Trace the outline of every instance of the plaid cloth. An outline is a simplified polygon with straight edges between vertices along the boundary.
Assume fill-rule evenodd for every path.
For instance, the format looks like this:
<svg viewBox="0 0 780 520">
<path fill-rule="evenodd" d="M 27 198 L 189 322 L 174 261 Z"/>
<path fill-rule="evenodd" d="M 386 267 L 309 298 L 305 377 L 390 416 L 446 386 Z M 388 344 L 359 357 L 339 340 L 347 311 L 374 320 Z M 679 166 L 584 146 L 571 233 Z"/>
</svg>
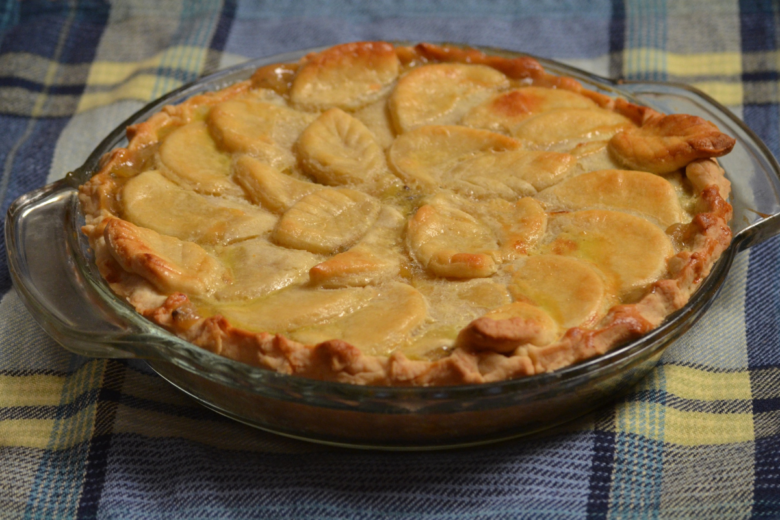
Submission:
<svg viewBox="0 0 780 520">
<path fill-rule="evenodd" d="M 476 449 L 412 454 L 350 451 L 307 444 L 256 431 L 212 413 L 175 391 L 139 361 L 93 360 L 69 354 L 41 331 L 12 290 L 0 237 L 0 518 L 262 518 L 715 518 L 780 517 L 780 240 L 772 240 L 738 256 L 719 298 L 698 325 L 666 352 L 659 367 L 625 399 L 577 422 L 537 436 Z M 780 150 L 779 120 L 780 8 L 774 1 L 744 0 L 677 2 L 663 0 L 521 1 L 515 0 L 444 2 L 433 0 L 277 0 L 254 3 L 214 0 L 69 0 L 7 0 L 0 10 L 0 193 L 3 217 L 13 199 L 77 167 L 102 137 L 145 102 L 199 76 L 243 60 L 289 50 L 365 39 L 450 40 L 515 49 L 565 61 L 605 76 L 686 82 L 705 90 L 734 111 L 778 154 Z"/>
</svg>

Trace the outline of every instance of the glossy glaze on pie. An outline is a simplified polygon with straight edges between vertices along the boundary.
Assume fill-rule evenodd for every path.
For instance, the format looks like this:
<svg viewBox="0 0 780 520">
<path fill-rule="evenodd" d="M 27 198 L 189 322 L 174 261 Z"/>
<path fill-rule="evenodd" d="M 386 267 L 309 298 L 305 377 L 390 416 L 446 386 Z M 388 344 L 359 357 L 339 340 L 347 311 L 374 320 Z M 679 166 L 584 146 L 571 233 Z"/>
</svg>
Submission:
<svg viewBox="0 0 780 520">
<path fill-rule="evenodd" d="M 109 154 L 101 171 L 80 188 L 88 235 L 100 270 L 112 288 L 147 318 L 197 345 L 226 357 L 289 374 L 369 385 L 434 385 L 490 382 L 551 371 L 603 353 L 658 326 L 669 313 L 682 307 L 730 241 L 729 183 L 715 158 L 728 153 L 735 143 L 711 123 L 690 115 L 666 115 L 585 88 L 572 79 L 548 75 L 534 59 L 489 56 L 477 51 L 431 45 L 398 48 L 384 42 L 361 42 L 336 46 L 293 63 L 264 66 L 250 80 L 166 108 L 147 121 L 128 128 L 129 146 Z"/>
</svg>

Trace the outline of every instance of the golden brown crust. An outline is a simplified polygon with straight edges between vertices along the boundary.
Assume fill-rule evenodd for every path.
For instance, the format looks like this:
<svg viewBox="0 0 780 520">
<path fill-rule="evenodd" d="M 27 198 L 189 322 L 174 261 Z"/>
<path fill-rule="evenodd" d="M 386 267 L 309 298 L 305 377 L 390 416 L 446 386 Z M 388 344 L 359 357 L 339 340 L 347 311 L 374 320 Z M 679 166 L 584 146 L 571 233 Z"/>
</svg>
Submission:
<svg viewBox="0 0 780 520">
<path fill-rule="evenodd" d="M 353 42 L 332 47 L 322 52 L 307 56 L 292 82 L 290 96 L 292 103 L 298 106 L 320 110 L 331 108 L 356 109 L 380 98 L 397 76 L 399 69 L 399 61 L 392 45 L 384 42 Z"/>
<path fill-rule="evenodd" d="M 183 242 L 175 238 L 157 234 L 153 231 L 141 228 L 121 219 L 110 218 L 103 227 L 103 236 L 110 252 L 114 259 L 125 271 L 137 274 L 151 282 L 163 292 L 185 291 L 191 294 L 200 295 L 210 293 L 229 276 L 221 263 L 196 244 L 189 242 Z"/>
<path fill-rule="evenodd" d="M 694 160 L 724 156 L 731 151 L 736 142 L 733 138 L 722 133 L 711 123 L 697 116 L 677 114 L 655 117 L 644 122 L 641 127 L 627 130 L 616 135 L 609 142 L 610 152 L 622 163 L 630 168 L 660 174 L 670 173 L 689 164 Z"/>
<path fill-rule="evenodd" d="M 96 252 L 98 267 L 113 289 L 152 321 L 200 347 L 247 364 L 311 378 L 357 384 L 410 386 L 484 383 L 552 371 L 604 353 L 653 329 L 669 314 L 685 304 L 730 242 L 731 207 L 726 200 L 731 187 L 714 158 L 729 152 L 735 141 L 701 118 L 682 115 L 663 116 L 650 109 L 584 89 L 578 81 L 548 74 L 533 58 L 506 58 L 486 55 L 480 51 L 425 44 L 400 49 L 381 42 L 345 44 L 305 58 L 298 64 L 277 64 L 259 69 L 251 80 L 168 107 L 145 122 L 128 128 L 129 147 L 109 153 L 99 173 L 81 187 L 80 196 L 87 222 L 84 230 Z M 121 191 L 128 177 L 154 164 L 161 138 L 173 130 L 204 117 L 210 107 L 243 95 L 252 88 L 265 88 L 292 99 L 292 103 L 321 110 L 336 105 L 350 110 L 374 101 L 376 91 L 385 94 L 402 67 L 431 63 L 477 64 L 493 68 L 512 80 L 530 81 L 534 88 L 562 89 L 598 106 L 631 121 L 608 142 L 611 156 L 629 168 L 661 174 L 679 171 L 689 182 L 694 202 L 691 221 L 672 225 L 667 232 L 675 250 L 666 261 L 665 274 L 635 295 L 632 301 L 601 310 L 602 299 L 585 302 L 580 325 L 559 330 L 563 317 L 554 318 L 525 291 L 514 291 L 515 300 L 467 323 L 448 354 L 437 359 L 411 359 L 400 351 L 384 355 L 369 355 L 340 338 L 306 344 L 281 335 L 241 329 L 222 316 L 202 313 L 192 299 L 230 283 L 229 271 L 198 245 L 160 237 L 115 217 L 122 216 Z M 356 229 L 366 213 L 376 221 L 379 205 L 361 198 L 345 205 L 363 203 L 353 216 L 340 223 L 334 213 L 317 216 L 318 209 L 298 218 L 289 210 L 306 198 L 343 190 L 323 187 L 313 193 L 298 190 L 300 181 L 245 155 L 237 159 L 236 189 L 245 193 L 247 198 L 287 217 L 286 225 L 278 225 L 269 239 L 294 242 L 294 247 L 335 255 L 309 269 L 310 284 L 336 289 L 384 282 L 386 276 L 405 275 L 404 263 L 376 256 L 377 244 L 358 242 L 366 232 L 361 228 L 345 241 L 307 242 L 298 238 L 301 226 Z M 511 222 L 485 219 L 478 203 L 462 210 L 433 200 L 420 204 L 410 220 L 405 240 L 414 256 L 437 275 L 448 277 L 490 276 L 506 258 L 526 255 L 535 246 L 521 233 L 515 237 Z M 450 172 L 459 172 L 454 165 L 442 169 L 439 159 L 395 157 L 390 147 L 390 168 L 420 185 L 439 185 Z M 324 76 L 355 80 L 357 104 L 342 100 L 332 88 L 325 97 L 310 96 Z M 509 92 L 503 103 L 499 94 L 488 109 L 510 111 L 521 119 L 545 103 L 537 98 L 518 99 Z M 496 154 L 488 139 L 485 151 L 473 146 L 462 153 L 453 151 L 452 164 L 467 169 L 484 163 L 473 159 L 481 153 Z M 491 139 L 503 142 L 502 153 L 521 153 L 519 141 L 491 133 Z M 562 250 L 579 246 L 568 238 L 545 246 Z M 309 175 L 339 176 L 341 170 L 314 169 Z M 403 160 L 425 166 L 424 175 L 412 172 Z M 464 229 L 466 221 L 470 239 L 452 241 L 451 237 Z M 498 176 L 475 180 L 494 190 Z M 346 175 L 345 181 L 324 183 L 356 185 L 362 181 Z M 504 205 L 520 195 L 509 190 Z M 437 135 L 450 133 L 449 127 L 438 127 Z M 589 282 L 593 288 L 602 283 L 598 277 Z M 460 128 L 456 133 L 485 131 Z M 553 183 L 568 177 L 558 172 Z M 513 256 L 506 251 L 520 243 Z M 474 240 L 476 231 L 488 238 Z"/>
</svg>

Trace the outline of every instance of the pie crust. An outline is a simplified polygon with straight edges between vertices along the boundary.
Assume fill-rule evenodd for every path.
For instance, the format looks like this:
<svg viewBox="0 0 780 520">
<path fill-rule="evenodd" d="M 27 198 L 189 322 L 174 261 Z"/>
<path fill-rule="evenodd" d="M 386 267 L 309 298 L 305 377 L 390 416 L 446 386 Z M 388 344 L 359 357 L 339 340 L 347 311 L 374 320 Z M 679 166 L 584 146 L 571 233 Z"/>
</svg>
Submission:
<svg viewBox="0 0 780 520">
<path fill-rule="evenodd" d="M 79 189 L 89 238 L 99 270 L 113 290 L 154 323 L 203 348 L 231 359 L 288 374 L 365 385 L 442 385 L 484 383 L 553 371 L 598 355 L 645 334 L 686 303 L 731 240 L 730 184 L 715 158 L 727 154 L 736 142 L 709 122 L 691 115 L 668 115 L 587 89 L 575 80 L 548 74 L 532 57 L 505 58 L 463 48 L 425 44 L 400 48 L 384 42 L 358 42 L 336 46 L 293 63 L 262 66 L 249 80 L 166 107 L 146 121 L 127 128 L 128 146 L 108 153 L 99 172 Z"/>
</svg>

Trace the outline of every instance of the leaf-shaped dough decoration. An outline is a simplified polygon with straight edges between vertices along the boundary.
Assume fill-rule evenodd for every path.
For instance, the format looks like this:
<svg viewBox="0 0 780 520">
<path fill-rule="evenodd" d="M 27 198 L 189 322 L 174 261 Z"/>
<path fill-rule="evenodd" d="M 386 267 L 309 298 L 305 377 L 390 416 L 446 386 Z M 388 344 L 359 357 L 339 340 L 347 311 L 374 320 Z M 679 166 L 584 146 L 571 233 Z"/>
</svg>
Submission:
<svg viewBox="0 0 780 520">
<path fill-rule="evenodd" d="M 380 203 L 372 197 L 364 193 L 348 189 L 325 189 L 303 197 L 284 214 L 277 224 L 272 236 L 276 243 L 285 247 L 301 249 L 320 254 L 332 254 L 343 250 L 355 243 L 369 230 L 378 217 L 381 207 Z"/>
<path fill-rule="evenodd" d="M 326 324 L 299 329 L 291 334 L 294 339 L 309 344 L 314 344 L 338 337 L 371 355 L 387 355 L 394 350 L 396 346 L 405 342 L 411 332 L 427 318 L 427 304 L 422 295 L 412 287 L 404 283 L 393 282 L 377 288 L 377 293 L 368 304 L 349 314 L 332 320 Z"/>
<path fill-rule="evenodd" d="M 388 171 L 383 152 L 372 135 L 362 122 L 339 109 L 332 109 L 325 112 L 302 133 L 297 143 L 297 150 L 303 170 L 319 182 L 331 186 L 351 185 L 355 186 L 372 182 L 379 176 Z"/>
<path fill-rule="evenodd" d="M 543 151 L 509 150 L 498 153 L 479 153 L 456 164 L 446 175 L 447 186 L 462 192 L 465 190 L 455 185 L 465 183 L 485 185 L 485 179 L 496 184 L 496 195 L 507 193 L 503 198 L 513 200 L 519 197 L 533 195 L 536 190 L 540 190 L 559 182 L 569 175 L 577 161 L 571 154 Z M 506 187 L 509 191 L 502 190 L 501 186 Z"/>
</svg>

